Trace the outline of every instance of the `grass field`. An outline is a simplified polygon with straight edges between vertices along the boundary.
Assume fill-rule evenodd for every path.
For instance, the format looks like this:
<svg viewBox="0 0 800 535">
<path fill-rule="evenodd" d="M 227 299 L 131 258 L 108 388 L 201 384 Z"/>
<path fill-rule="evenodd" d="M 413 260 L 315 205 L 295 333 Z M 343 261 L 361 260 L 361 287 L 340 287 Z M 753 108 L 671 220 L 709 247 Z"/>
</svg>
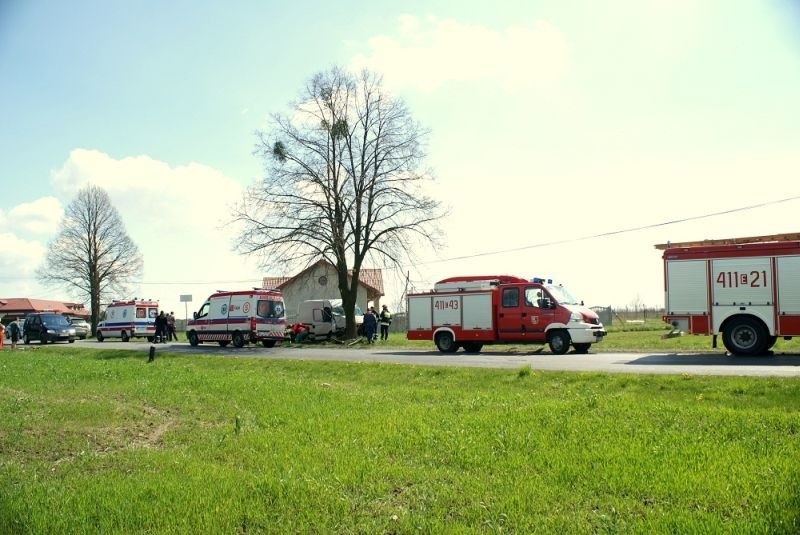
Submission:
<svg viewBox="0 0 800 535">
<path fill-rule="evenodd" d="M 0 354 L 0 533 L 717 533 L 797 533 L 800 529 L 800 379 L 543 373 L 525 368 L 510 370 L 431 368 L 396 365 L 283 361 L 205 356 L 177 356 L 161 351 L 153 364 L 133 352 L 60 345 Z"/>
</svg>

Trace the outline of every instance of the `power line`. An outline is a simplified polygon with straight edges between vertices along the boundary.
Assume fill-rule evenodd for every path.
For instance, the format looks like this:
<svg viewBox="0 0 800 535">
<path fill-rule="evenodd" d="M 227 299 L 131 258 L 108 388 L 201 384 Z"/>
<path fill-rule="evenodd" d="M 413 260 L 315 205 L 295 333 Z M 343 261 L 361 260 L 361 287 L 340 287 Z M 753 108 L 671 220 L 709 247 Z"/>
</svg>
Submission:
<svg viewBox="0 0 800 535">
<path fill-rule="evenodd" d="M 539 243 L 507 249 L 477 253 L 455 257 L 419 262 L 414 265 L 422 265 L 468 259 L 520 251 L 531 249 L 576 242 L 606 237 L 666 226 L 681 223 L 703 219 L 745 211 L 800 199 L 800 195 L 791 197 L 710 213 L 645 225 L 615 230 L 597 234 Z"/>
</svg>

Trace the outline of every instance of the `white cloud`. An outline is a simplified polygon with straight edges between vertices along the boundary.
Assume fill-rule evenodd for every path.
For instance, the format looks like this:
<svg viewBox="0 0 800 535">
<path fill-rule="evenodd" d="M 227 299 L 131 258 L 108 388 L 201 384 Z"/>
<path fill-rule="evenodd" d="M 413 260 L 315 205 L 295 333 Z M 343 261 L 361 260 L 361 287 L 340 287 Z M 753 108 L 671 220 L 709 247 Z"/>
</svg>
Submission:
<svg viewBox="0 0 800 535">
<path fill-rule="evenodd" d="M 561 32 L 551 24 L 541 21 L 528 25 L 517 25 L 498 31 L 479 25 L 432 17 L 421 19 L 408 15 L 399 18 L 397 36 L 377 35 L 368 40 L 369 52 L 355 55 L 350 66 L 354 71 L 365 68 L 382 73 L 388 85 L 414 87 L 425 90 L 433 90 L 448 82 L 473 82 L 483 80 L 497 81 L 508 90 L 521 90 L 548 85 L 561 79 L 569 69 L 569 53 L 567 44 Z"/>
<path fill-rule="evenodd" d="M 105 189 L 119 212 L 127 232 L 139 248 L 144 258 L 143 284 L 132 287 L 132 295 L 118 298 L 141 296 L 159 299 L 166 310 L 184 311 L 178 300 L 180 294 L 194 295 L 193 308 L 210 293 L 219 287 L 250 286 L 264 275 L 251 260 L 231 251 L 237 235 L 230 222 L 233 204 L 240 199 L 243 191 L 241 184 L 214 168 L 198 163 L 173 166 L 145 155 L 117 159 L 97 150 L 75 149 L 61 166 L 51 172 L 51 185 L 68 203 L 79 189 L 91 183 Z"/>
<path fill-rule="evenodd" d="M 20 204 L 12 208 L 9 212 L 7 219 L 7 224 L 16 232 L 23 231 L 39 235 L 49 235 L 56 231 L 63 215 L 63 209 L 59 200 L 54 197 L 42 197 L 32 202 Z"/>
</svg>

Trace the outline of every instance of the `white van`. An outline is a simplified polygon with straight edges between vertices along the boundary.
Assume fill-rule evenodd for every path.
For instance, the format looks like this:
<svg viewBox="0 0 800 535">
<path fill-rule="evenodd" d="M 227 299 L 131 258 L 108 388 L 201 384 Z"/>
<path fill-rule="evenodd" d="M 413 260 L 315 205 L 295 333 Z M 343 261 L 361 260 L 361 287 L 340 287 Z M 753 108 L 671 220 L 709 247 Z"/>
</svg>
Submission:
<svg viewBox="0 0 800 535">
<path fill-rule="evenodd" d="M 187 338 L 193 347 L 203 342 L 216 341 L 222 348 L 232 342 L 235 347 L 240 348 L 247 343 L 261 342 L 264 347 L 272 347 L 283 339 L 286 325 L 284 300 L 280 291 L 274 290 L 253 289 L 241 291 L 221 291 L 211 295 L 187 323 Z"/>
<path fill-rule="evenodd" d="M 310 336 L 314 339 L 330 338 L 344 333 L 346 326 L 345 315 L 341 299 L 314 299 L 304 301 L 299 304 L 297 322 L 308 326 Z M 363 322 L 363 312 L 356 303 L 355 308 L 355 320 L 357 327 L 357 332 L 361 333 L 361 326 Z"/>
</svg>

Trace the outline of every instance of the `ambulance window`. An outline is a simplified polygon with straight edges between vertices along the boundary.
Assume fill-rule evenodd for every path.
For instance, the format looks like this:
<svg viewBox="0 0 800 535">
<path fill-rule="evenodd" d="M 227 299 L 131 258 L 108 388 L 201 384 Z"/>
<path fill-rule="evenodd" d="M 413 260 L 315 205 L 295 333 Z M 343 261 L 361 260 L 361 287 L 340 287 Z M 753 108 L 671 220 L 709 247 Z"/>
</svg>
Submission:
<svg viewBox="0 0 800 535">
<path fill-rule="evenodd" d="M 146 309 L 144 308 L 137 308 L 136 311 L 136 318 L 139 319 L 145 319 L 146 317 Z"/>
<path fill-rule="evenodd" d="M 210 306 L 210 302 L 205 302 L 201 308 L 198 312 L 196 318 L 199 318 L 207 316 L 209 312 Z"/>
<path fill-rule="evenodd" d="M 148 315 L 150 319 L 152 319 L 156 318 L 158 313 L 157 308 L 152 308 L 148 309 Z"/>
<path fill-rule="evenodd" d="M 265 300 L 259 300 L 257 306 L 257 313 L 259 317 L 270 318 L 282 318 L 284 313 L 283 303 L 279 301 Z"/>
<path fill-rule="evenodd" d="M 264 318 L 269 317 L 271 311 L 270 302 L 265 300 L 259 300 L 257 306 L 257 315 Z"/>
<path fill-rule="evenodd" d="M 503 290 L 502 299 L 502 307 L 519 307 L 519 288 L 507 288 Z"/>
</svg>

